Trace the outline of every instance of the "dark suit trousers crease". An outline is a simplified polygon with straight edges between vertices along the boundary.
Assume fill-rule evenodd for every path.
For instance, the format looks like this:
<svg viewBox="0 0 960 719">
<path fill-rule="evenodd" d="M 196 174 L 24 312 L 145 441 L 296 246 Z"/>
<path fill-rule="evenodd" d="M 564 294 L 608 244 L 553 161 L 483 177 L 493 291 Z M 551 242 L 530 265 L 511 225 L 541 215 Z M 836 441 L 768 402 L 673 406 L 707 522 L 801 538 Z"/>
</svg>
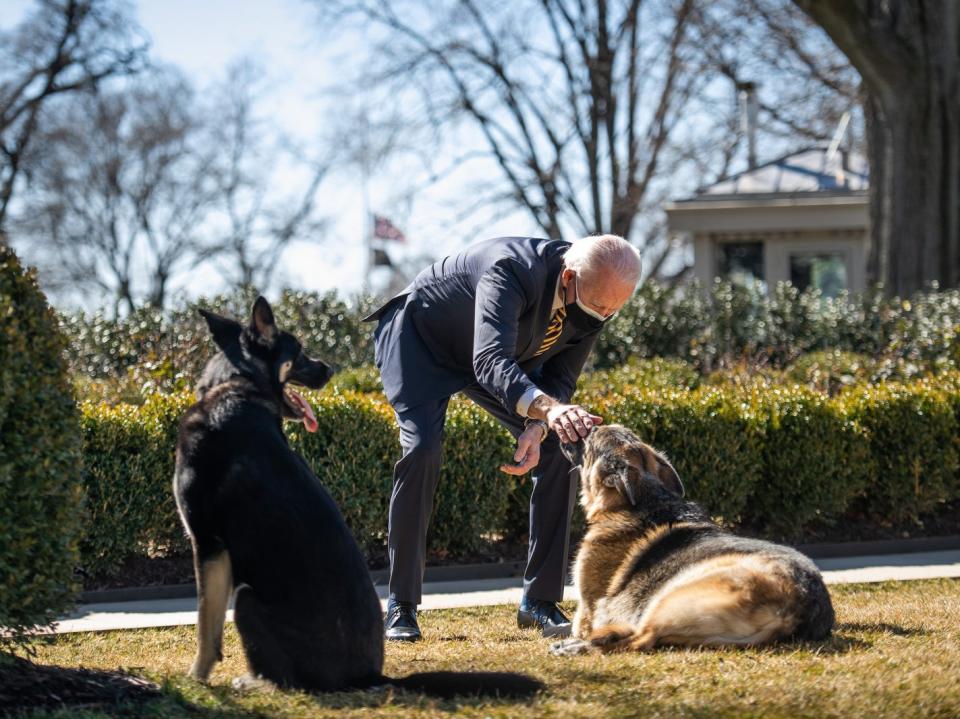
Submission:
<svg viewBox="0 0 960 719">
<path fill-rule="evenodd" d="M 449 397 L 396 412 L 403 455 L 395 466 L 393 491 L 389 508 L 388 547 L 391 566 L 389 590 L 398 600 L 420 603 L 425 562 L 427 529 L 439 476 L 444 421 Z M 569 527 L 577 489 L 577 476 L 562 453 L 556 436 L 551 433 L 541 446 L 541 460 L 533 472 L 533 490 L 531 494 L 528 557 L 524 577 L 524 592 L 531 598 L 552 601 L 561 601 L 568 566 Z M 478 385 L 471 385 L 462 391 L 473 401 L 494 416 L 516 438 L 523 430 L 523 420 L 506 410 L 496 399 Z M 504 475 L 498 481 L 517 481 L 512 476 Z"/>
</svg>

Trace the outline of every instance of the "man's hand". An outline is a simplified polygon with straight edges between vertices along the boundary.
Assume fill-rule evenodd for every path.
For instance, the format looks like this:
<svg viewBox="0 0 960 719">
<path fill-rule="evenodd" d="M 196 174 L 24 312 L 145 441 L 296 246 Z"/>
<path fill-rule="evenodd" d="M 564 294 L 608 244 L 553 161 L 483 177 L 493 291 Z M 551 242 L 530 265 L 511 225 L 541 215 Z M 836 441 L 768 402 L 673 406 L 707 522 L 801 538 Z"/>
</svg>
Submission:
<svg viewBox="0 0 960 719">
<path fill-rule="evenodd" d="M 528 410 L 529 417 L 546 421 L 550 430 L 556 432 L 560 441 L 572 443 L 588 435 L 593 426 L 603 423 L 602 417 L 591 414 L 578 405 L 560 403 L 547 395 L 543 394 L 538 396 L 532 401 Z"/>
<path fill-rule="evenodd" d="M 501 465 L 500 470 L 508 474 L 515 475 L 525 474 L 539 463 L 540 455 L 540 442 L 543 432 L 539 425 L 531 425 L 517 439 L 517 449 L 514 455 L 515 464 L 511 465 L 507 464 Z"/>
<path fill-rule="evenodd" d="M 602 417 L 591 414 L 578 405 L 564 404 L 558 404 L 547 409 L 545 418 L 550 429 L 556 432 L 561 442 L 573 443 L 587 437 L 593 426 L 603 423 Z"/>
</svg>

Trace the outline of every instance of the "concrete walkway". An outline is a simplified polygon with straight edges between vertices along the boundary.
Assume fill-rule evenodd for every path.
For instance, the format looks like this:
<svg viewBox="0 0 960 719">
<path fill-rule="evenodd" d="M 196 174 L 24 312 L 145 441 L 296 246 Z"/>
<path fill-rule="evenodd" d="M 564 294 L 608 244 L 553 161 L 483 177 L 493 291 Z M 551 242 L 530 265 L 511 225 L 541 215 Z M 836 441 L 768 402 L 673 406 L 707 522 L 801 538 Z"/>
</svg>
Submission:
<svg viewBox="0 0 960 719">
<path fill-rule="evenodd" d="M 960 550 L 884 555 L 815 560 L 828 584 L 837 584 L 951 577 L 960 577 Z M 55 632 L 60 633 L 184 625 L 196 624 L 196 598 L 186 598 L 82 605 L 56 625 Z M 424 587 L 424 599 L 420 610 L 519 603 L 522 592 L 520 578 L 427 583 Z M 567 586 L 564 599 L 573 600 L 577 598 L 575 587 Z M 385 606 L 386 588 L 381 586 L 376 589 Z M 228 621 L 232 621 L 232 609 L 228 613 Z"/>
</svg>

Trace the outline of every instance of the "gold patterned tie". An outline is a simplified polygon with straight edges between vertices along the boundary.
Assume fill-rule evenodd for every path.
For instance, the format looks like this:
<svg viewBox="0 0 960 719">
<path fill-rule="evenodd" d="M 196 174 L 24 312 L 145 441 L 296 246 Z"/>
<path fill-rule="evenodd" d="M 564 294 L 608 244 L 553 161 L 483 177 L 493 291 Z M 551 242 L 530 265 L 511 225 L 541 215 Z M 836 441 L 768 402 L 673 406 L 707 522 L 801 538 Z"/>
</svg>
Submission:
<svg viewBox="0 0 960 719">
<path fill-rule="evenodd" d="M 556 343 L 562 333 L 564 320 L 566 313 L 566 309 L 563 305 L 557 309 L 552 318 L 548 327 L 543 341 L 540 347 L 537 351 L 534 356 L 538 356 L 546 351 Z"/>
</svg>

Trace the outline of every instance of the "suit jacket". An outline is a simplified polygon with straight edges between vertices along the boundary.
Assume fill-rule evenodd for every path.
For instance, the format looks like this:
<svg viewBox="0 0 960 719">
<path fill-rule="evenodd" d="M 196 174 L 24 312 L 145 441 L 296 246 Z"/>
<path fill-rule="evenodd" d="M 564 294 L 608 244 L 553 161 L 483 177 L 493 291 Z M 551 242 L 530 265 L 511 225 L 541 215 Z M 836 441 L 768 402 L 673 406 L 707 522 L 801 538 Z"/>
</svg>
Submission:
<svg viewBox="0 0 960 719">
<path fill-rule="evenodd" d="M 600 331 L 580 332 L 567 322 L 558 340 L 549 350 L 536 357 L 553 313 L 552 306 L 568 242 L 534 238 L 508 237 L 484 241 L 439 261 L 420 272 L 410 285 L 364 320 L 379 320 L 375 335 L 375 356 L 388 400 L 400 412 L 427 401 L 445 398 L 476 382 L 513 412 L 524 393 L 535 386 L 564 403 L 572 397 L 578 378 Z"/>
</svg>

